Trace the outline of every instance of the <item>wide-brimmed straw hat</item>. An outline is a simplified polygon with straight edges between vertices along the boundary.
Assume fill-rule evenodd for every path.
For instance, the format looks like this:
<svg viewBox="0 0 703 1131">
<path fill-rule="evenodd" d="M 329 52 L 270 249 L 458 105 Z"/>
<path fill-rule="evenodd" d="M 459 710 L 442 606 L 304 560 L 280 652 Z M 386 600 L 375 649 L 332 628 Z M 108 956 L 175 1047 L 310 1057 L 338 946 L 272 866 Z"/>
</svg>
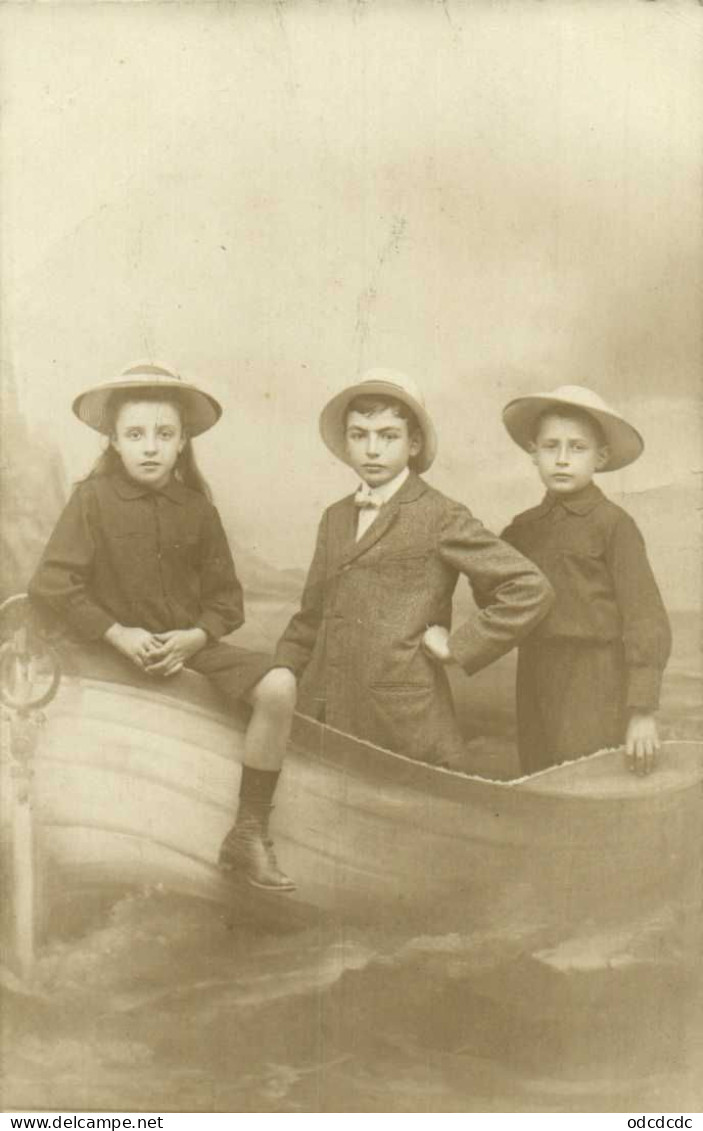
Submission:
<svg viewBox="0 0 703 1131">
<path fill-rule="evenodd" d="M 538 393 L 514 399 L 503 409 L 503 420 L 506 428 L 514 441 L 528 452 L 534 439 L 538 420 L 545 412 L 576 409 L 592 417 L 601 428 L 609 449 L 609 458 L 600 471 L 613 471 L 632 463 L 643 453 L 644 442 L 639 432 L 611 407 L 595 392 L 585 387 L 574 385 L 564 385 L 550 392 Z"/>
<path fill-rule="evenodd" d="M 104 434 L 110 434 L 112 426 L 109 411 L 110 398 L 114 393 L 122 391 L 137 391 L 141 393 L 153 390 L 155 397 L 164 392 L 178 391 L 178 400 L 183 404 L 189 436 L 196 436 L 213 426 L 222 414 L 222 407 L 216 399 L 193 384 L 184 380 L 177 374 L 159 366 L 144 364 L 126 370 L 118 377 L 90 388 L 75 398 L 71 407 L 76 416 L 90 427 Z"/>
<path fill-rule="evenodd" d="M 350 403 L 355 397 L 371 395 L 397 399 L 411 409 L 423 434 L 422 450 L 414 458 L 414 467 L 420 472 L 427 470 L 435 459 L 437 448 L 437 438 L 434 426 L 425 406 L 421 391 L 411 379 L 401 372 L 383 368 L 373 368 L 365 373 L 358 382 L 345 388 L 328 402 L 320 415 L 320 433 L 325 443 L 335 456 L 346 463 L 350 463 L 346 445 L 346 419 Z"/>
</svg>

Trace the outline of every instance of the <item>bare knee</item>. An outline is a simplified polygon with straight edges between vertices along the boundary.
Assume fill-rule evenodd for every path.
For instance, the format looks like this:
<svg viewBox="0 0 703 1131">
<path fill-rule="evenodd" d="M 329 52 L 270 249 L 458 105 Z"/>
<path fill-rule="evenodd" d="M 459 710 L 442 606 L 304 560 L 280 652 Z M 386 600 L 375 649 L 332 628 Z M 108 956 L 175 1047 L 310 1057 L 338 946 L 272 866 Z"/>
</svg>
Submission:
<svg viewBox="0 0 703 1131">
<path fill-rule="evenodd" d="M 274 668 L 269 671 L 258 683 L 251 693 L 250 699 L 255 708 L 270 717 L 283 720 L 292 715 L 295 707 L 297 695 L 297 682 L 292 672 L 286 668 Z"/>
</svg>

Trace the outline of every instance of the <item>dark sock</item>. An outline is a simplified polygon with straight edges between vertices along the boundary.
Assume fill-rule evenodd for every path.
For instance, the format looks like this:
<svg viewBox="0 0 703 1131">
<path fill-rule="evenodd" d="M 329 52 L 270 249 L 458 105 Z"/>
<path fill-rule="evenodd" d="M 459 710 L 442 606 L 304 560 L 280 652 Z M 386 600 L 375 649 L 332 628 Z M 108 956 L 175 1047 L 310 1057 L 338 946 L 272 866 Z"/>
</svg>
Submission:
<svg viewBox="0 0 703 1131">
<path fill-rule="evenodd" d="M 280 770 L 273 771 L 263 770 L 243 765 L 242 770 L 239 795 L 240 801 L 250 802 L 258 806 L 271 806 L 273 797 L 280 774 Z"/>
</svg>

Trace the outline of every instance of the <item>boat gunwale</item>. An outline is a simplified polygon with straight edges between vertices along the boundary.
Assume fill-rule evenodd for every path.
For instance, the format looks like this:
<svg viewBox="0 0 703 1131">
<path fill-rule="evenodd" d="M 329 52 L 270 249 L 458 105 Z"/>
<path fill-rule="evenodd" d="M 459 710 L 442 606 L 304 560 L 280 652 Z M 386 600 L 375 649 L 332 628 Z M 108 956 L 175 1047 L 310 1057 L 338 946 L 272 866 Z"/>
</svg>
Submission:
<svg viewBox="0 0 703 1131">
<path fill-rule="evenodd" d="M 459 802 L 464 797 L 475 797 L 477 786 L 485 793 L 536 798 L 559 798 L 565 802 L 629 803 L 686 791 L 703 779 L 703 741 L 668 739 L 662 746 L 692 746 L 702 752 L 699 778 L 684 777 L 680 783 L 669 783 L 664 791 L 652 787 L 653 777 L 634 779 L 648 784 L 643 792 L 633 789 L 633 774 L 622 771 L 623 790 L 599 789 L 595 780 L 591 789 L 570 791 L 562 784 L 550 790 L 549 786 L 571 768 L 595 763 L 605 757 L 624 756 L 622 747 L 603 750 L 547 768 L 534 774 L 506 780 L 488 778 L 456 769 L 421 762 L 348 734 L 296 711 L 291 745 L 299 754 L 334 767 L 339 772 L 359 771 L 367 778 L 389 785 Z M 241 719 L 220 708 L 205 678 L 194 672 L 184 672 L 176 678 L 179 685 L 197 693 L 198 700 L 178 694 L 175 685 L 145 684 L 127 678 L 127 671 L 111 657 L 99 655 L 97 665 L 100 671 L 89 674 L 70 669 L 64 674 L 67 681 L 98 691 L 109 687 L 110 694 L 149 701 L 193 715 L 208 718 L 233 733 L 242 733 L 248 708 L 244 704 Z M 70 715 L 70 704 L 60 704 L 60 689 L 55 702 L 58 714 Z M 238 760 L 210 750 L 212 755 L 231 763 Z"/>
<path fill-rule="evenodd" d="M 399 753 L 379 747 L 303 715 L 297 715 L 298 726 L 319 730 L 321 744 L 327 734 L 333 736 L 334 740 L 345 747 L 345 754 L 351 761 L 366 761 L 372 770 L 382 769 L 384 761 L 386 766 L 403 766 L 405 771 L 402 780 L 378 773 L 374 775 L 396 785 L 414 788 L 428 781 L 435 786 L 434 795 L 446 795 L 448 786 L 465 794 L 469 786 L 473 797 L 476 785 L 505 796 L 554 799 L 558 797 L 566 802 L 627 803 L 687 791 L 694 785 L 703 782 L 703 743 L 695 740 L 666 740 L 663 747 L 689 745 L 699 750 L 701 755 L 699 775 L 693 782 L 687 778 L 675 785 L 670 784 L 665 791 L 651 788 L 652 777 L 636 778 L 637 782 L 646 781 L 650 786 L 646 793 L 633 791 L 633 775 L 623 770 L 622 781 L 629 783 L 622 792 L 600 791 L 596 784 L 590 792 L 567 792 L 563 788 L 552 790 L 542 787 L 542 783 L 563 776 L 564 771 L 577 765 L 587 765 L 609 756 L 623 755 L 623 748 L 607 749 L 550 767 L 535 774 L 507 780 L 491 779 L 459 770 L 420 762 Z M 315 751 L 315 756 L 334 765 L 339 765 L 339 759 L 323 749 Z M 294 729 L 292 745 L 300 751 L 301 745 Z M 460 800 L 455 791 L 454 800 Z"/>
</svg>

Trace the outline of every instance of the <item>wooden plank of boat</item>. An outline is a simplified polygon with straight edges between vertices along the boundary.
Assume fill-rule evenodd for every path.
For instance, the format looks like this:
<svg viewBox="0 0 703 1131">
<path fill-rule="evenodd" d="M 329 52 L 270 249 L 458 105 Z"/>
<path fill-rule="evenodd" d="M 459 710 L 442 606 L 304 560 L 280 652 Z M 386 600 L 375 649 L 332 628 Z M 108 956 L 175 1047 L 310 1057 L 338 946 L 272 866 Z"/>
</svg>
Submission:
<svg viewBox="0 0 703 1131">
<path fill-rule="evenodd" d="M 675 912 L 677 937 L 688 941 L 700 916 L 703 744 L 666 742 L 657 773 L 642 779 L 625 772 L 621 751 L 602 753 L 516 782 L 493 782 L 420 764 L 298 716 L 278 796 L 273 829 L 282 865 L 296 877 L 299 891 L 284 898 L 291 911 L 330 914 L 346 922 L 395 924 L 430 933 L 477 929 L 543 938 L 546 944 L 576 931 Z M 215 868 L 217 849 L 235 810 L 245 717 L 228 717 L 203 679 L 188 672 L 165 684 L 139 678 L 118 658 L 97 650 L 77 654 L 46 714 L 35 757 L 34 810 L 44 865 L 43 888 L 55 903 L 84 887 L 112 883 L 157 885 L 200 896 L 231 902 L 233 888 Z"/>
</svg>

